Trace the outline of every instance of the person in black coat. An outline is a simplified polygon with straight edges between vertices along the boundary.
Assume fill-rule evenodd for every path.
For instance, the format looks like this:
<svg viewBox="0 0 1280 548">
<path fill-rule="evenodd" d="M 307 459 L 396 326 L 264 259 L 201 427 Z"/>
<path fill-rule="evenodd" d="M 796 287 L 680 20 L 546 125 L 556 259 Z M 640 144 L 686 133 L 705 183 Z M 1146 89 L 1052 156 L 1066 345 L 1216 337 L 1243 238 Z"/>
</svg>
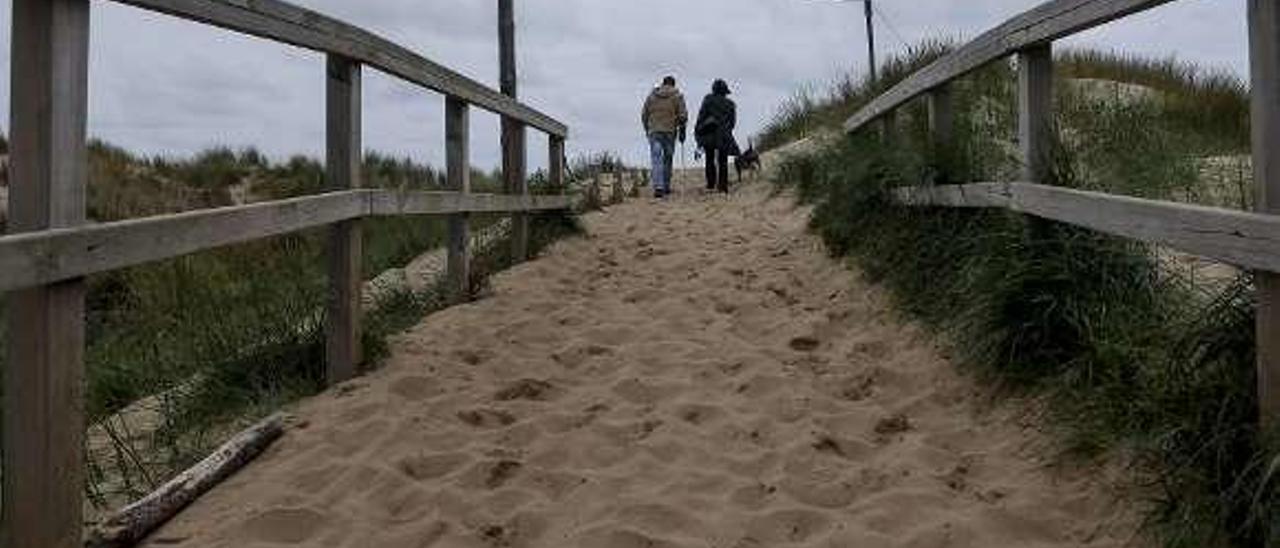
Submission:
<svg viewBox="0 0 1280 548">
<path fill-rule="evenodd" d="M 729 170 L 729 157 L 739 155 L 739 149 L 733 136 L 733 131 L 736 126 L 736 106 L 728 96 L 732 93 L 725 81 L 718 79 L 713 83 L 712 92 L 704 98 L 695 125 L 695 137 L 699 146 L 705 152 L 707 189 L 728 192 Z"/>
</svg>

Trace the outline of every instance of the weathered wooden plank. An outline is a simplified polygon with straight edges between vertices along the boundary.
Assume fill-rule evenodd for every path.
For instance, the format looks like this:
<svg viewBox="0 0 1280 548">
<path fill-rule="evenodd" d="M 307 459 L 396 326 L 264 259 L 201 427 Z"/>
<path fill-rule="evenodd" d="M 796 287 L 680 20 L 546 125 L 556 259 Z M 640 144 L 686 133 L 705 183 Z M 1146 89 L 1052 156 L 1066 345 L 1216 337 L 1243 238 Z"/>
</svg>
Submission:
<svg viewBox="0 0 1280 548">
<path fill-rule="evenodd" d="M 1280 6 L 1273 0 L 1248 0 L 1252 93 L 1252 122 L 1253 162 L 1258 212 L 1271 214 L 1280 214 Z M 1274 425 L 1280 416 L 1280 276 L 1275 269 L 1256 273 L 1257 295 L 1256 333 L 1257 343 L 1257 384 L 1261 420 L 1268 425 Z"/>
<path fill-rule="evenodd" d="M 408 215 L 472 213 L 488 213 L 492 214 L 559 210 L 568 208 L 570 204 L 569 198 L 564 196 L 544 195 L 525 195 L 463 194 L 455 192 L 405 192 L 381 190 L 382 191 L 370 191 L 370 214 L 383 216 Z"/>
<path fill-rule="evenodd" d="M 32 288 L 10 295 L 7 365 L 4 372 L 3 467 L 3 521 L 0 525 L 0 545 L 14 547 L 73 548 L 81 542 L 84 459 L 84 284 L 77 278 Z M 90 7 L 87 0 L 13 0 L 11 76 L 11 214 L 8 223 L 12 233 L 78 226 L 85 222 L 87 162 L 86 131 Z"/>
<path fill-rule="evenodd" d="M 1017 56 L 1018 70 L 1019 145 L 1023 162 L 1021 178 L 1025 181 L 1040 183 L 1045 182 L 1050 170 L 1053 135 L 1053 61 L 1051 44 L 1041 44 L 1019 52 Z"/>
<path fill-rule="evenodd" d="M 517 119 L 550 134 L 567 136 L 568 129 L 557 120 L 458 73 L 365 30 L 313 11 L 279 0 L 116 0 L 122 3 L 317 51 L 337 54 L 446 95 L 460 98 L 474 105 L 497 114 Z"/>
<path fill-rule="evenodd" d="M 361 219 L 348 219 L 333 224 L 330 228 L 328 255 L 330 287 L 326 328 L 326 380 L 331 385 L 350 379 L 357 373 L 361 360 L 361 308 L 360 304 L 362 284 L 363 236 Z M 326 183 L 330 190 L 338 191 L 360 187 L 362 161 L 361 66 L 353 60 L 331 53 L 327 58 L 326 128 L 327 142 Z"/>
<path fill-rule="evenodd" d="M 246 205 L 69 228 L 40 231 L 0 237 L 0 291 L 9 291 L 67 280 L 95 273 L 129 267 L 215 248 L 299 231 L 366 216 L 423 215 L 444 215 L 460 213 L 508 213 L 520 210 L 539 211 L 568 209 L 572 200 L 563 196 L 516 196 L 481 194 L 463 195 L 451 192 L 408 192 L 363 189 Z"/>
<path fill-rule="evenodd" d="M 895 196 L 903 204 L 923 206 L 1001 208 L 1084 227 L 1114 235 L 1165 246 L 1238 266 L 1280 273 L 1280 216 L 1144 199 L 1027 183 L 975 183 L 975 184 L 901 188 Z"/>
<path fill-rule="evenodd" d="M 470 125 L 469 106 L 462 100 L 450 97 L 446 101 L 445 129 L 446 137 L 446 187 L 450 190 L 466 194 L 470 193 Z M 464 213 L 452 215 L 448 218 L 448 240 L 447 277 L 450 290 L 454 292 L 456 297 L 465 296 L 470 293 L 470 269 L 471 253 L 469 247 L 470 237 L 469 216 Z"/>
<path fill-rule="evenodd" d="M 346 192 L 117 222 L 15 235 L 0 238 L 0 291 L 29 287 L 179 256 L 199 251 L 303 230 L 361 216 L 368 211 L 368 196 L 357 192 Z"/>
<path fill-rule="evenodd" d="M 879 117 L 930 90 L 992 62 L 1032 46 L 1041 45 L 1112 21 L 1139 12 L 1154 8 L 1175 0 L 1052 0 L 1014 17 L 912 75 L 875 99 L 845 122 L 844 127 L 847 132 L 857 131 Z"/>
</svg>

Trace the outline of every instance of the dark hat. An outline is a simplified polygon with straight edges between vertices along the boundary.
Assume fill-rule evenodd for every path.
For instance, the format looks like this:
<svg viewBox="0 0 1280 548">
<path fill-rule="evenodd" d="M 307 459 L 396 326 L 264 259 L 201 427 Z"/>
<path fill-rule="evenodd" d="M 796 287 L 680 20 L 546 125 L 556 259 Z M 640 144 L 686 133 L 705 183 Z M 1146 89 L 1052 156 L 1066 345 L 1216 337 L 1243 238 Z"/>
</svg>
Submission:
<svg viewBox="0 0 1280 548">
<path fill-rule="evenodd" d="M 718 79 L 713 82 L 712 88 L 712 92 L 715 94 L 728 96 L 732 93 L 728 85 L 723 79 Z"/>
</svg>

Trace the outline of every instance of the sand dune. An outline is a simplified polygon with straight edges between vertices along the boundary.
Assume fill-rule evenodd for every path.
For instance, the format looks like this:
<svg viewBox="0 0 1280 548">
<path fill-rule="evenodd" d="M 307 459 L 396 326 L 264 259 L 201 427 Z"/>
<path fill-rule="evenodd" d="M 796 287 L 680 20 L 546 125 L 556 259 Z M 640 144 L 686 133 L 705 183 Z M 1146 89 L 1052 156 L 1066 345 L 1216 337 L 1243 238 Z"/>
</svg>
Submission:
<svg viewBox="0 0 1280 548">
<path fill-rule="evenodd" d="M 895 315 L 881 292 L 832 260 L 804 230 L 807 214 L 760 186 L 726 199 L 687 194 L 673 203 L 638 201 L 585 217 L 592 236 L 559 243 L 545 257 L 498 276 L 492 297 L 434 315 L 394 342 L 394 356 L 384 369 L 297 406 L 298 423 L 268 454 L 185 512 L 148 541 L 150 546 L 540 547 L 642 548 L 1134 546 L 1134 521 L 1088 471 L 1050 470 L 1039 435 L 1016 424 L 1016 410 L 982 410 L 980 389 L 954 371 L 929 336 Z"/>
</svg>

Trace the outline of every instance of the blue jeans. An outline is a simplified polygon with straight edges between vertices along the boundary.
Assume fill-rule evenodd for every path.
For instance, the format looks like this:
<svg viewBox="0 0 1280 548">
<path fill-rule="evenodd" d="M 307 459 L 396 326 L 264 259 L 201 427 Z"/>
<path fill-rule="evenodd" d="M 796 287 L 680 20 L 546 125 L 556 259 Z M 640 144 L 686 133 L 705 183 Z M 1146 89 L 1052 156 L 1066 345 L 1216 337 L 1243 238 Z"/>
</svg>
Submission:
<svg viewBox="0 0 1280 548">
<path fill-rule="evenodd" d="M 671 192 L 672 169 L 676 137 L 673 133 L 655 132 L 649 134 L 649 141 L 651 152 L 652 174 L 652 180 L 655 192 L 665 195 Z"/>
</svg>

